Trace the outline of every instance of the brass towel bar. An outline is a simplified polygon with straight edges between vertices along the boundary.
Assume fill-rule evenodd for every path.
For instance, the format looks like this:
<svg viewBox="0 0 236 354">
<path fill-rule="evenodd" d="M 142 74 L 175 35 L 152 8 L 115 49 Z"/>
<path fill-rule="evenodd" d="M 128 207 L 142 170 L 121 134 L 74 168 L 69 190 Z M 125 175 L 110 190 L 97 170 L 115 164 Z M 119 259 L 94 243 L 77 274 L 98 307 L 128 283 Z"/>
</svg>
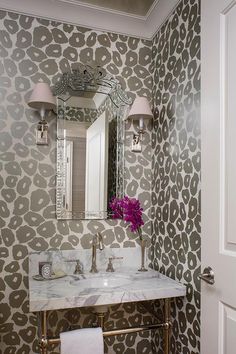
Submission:
<svg viewBox="0 0 236 354">
<path fill-rule="evenodd" d="M 164 303 L 164 322 L 162 323 L 153 324 L 136 327 L 125 328 L 121 329 L 116 329 L 108 331 L 103 331 L 103 337 L 115 336 L 117 335 L 133 333 L 150 330 L 163 329 L 164 353 L 165 354 L 169 354 L 170 330 L 171 330 L 170 311 L 170 300 L 165 298 Z M 40 349 L 40 354 L 48 354 L 48 347 L 51 345 L 55 345 L 60 344 L 60 338 L 47 338 L 47 312 L 45 311 L 40 313 L 40 319 L 41 337 L 39 341 Z M 104 313 L 98 313 L 98 326 L 104 328 Z"/>
<path fill-rule="evenodd" d="M 115 336 L 117 335 L 133 333 L 142 331 L 151 330 L 162 328 L 164 328 L 170 324 L 165 323 L 167 324 L 159 324 L 143 326 L 131 328 L 127 328 L 114 330 L 108 331 L 103 331 L 103 337 Z M 60 338 L 48 338 L 43 341 L 45 344 L 50 345 L 60 344 Z"/>
</svg>

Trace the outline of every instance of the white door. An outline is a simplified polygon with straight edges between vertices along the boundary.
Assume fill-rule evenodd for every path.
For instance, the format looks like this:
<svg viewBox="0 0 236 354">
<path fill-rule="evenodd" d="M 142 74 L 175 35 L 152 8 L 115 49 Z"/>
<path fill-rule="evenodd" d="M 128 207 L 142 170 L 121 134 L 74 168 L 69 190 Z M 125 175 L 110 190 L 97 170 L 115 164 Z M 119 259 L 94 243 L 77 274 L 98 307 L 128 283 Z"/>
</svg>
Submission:
<svg viewBox="0 0 236 354">
<path fill-rule="evenodd" d="M 209 265 L 215 273 L 215 285 L 210 285 L 203 281 L 201 282 L 202 290 L 201 319 L 201 354 L 236 354 L 236 348 L 236 1 L 228 0 L 201 0 L 202 12 L 202 50 L 201 54 L 202 60 L 202 270 Z"/>
<path fill-rule="evenodd" d="M 92 212 L 96 212 L 101 211 L 103 212 L 107 210 L 107 184 L 108 162 L 108 122 L 104 113 L 87 129 L 86 140 L 86 178 L 85 209 L 87 213 Z"/>
</svg>

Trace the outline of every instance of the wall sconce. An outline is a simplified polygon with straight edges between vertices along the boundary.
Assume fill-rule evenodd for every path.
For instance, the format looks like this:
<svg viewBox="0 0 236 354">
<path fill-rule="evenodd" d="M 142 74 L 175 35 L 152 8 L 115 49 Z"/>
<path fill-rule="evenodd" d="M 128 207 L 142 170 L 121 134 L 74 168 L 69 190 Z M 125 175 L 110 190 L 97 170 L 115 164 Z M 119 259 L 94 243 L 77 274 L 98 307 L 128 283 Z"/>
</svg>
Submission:
<svg viewBox="0 0 236 354">
<path fill-rule="evenodd" d="M 56 100 L 52 93 L 50 88 L 48 84 L 46 83 L 37 83 L 34 88 L 28 102 L 28 106 L 35 109 L 39 111 L 41 119 L 39 123 L 38 124 L 36 132 L 36 144 L 41 145 L 48 145 L 48 125 L 45 119 L 46 112 L 47 110 L 51 110 L 56 108 Z"/>
<path fill-rule="evenodd" d="M 144 120 L 148 120 L 153 118 L 153 116 L 149 103 L 148 99 L 145 97 L 137 97 L 134 101 L 128 116 L 129 119 L 130 117 L 133 121 L 135 120 L 139 120 L 138 133 L 133 135 L 132 144 L 132 148 L 131 150 L 135 152 L 140 152 L 142 151 L 141 140 L 142 142 L 142 137 L 144 133 Z"/>
</svg>

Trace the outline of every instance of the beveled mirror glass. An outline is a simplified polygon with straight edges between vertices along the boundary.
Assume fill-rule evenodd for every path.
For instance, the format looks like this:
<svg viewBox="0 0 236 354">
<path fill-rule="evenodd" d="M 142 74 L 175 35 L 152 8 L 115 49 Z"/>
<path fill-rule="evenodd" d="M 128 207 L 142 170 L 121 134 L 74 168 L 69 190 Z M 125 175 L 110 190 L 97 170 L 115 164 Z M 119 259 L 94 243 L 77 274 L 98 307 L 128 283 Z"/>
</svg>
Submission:
<svg viewBox="0 0 236 354">
<path fill-rule="evenodd" d="M 72 72 L 64 73 L 53 89 L 54 93 L 57 97 L 57 179 L 56 202 L 56 213 L 58 219 L 105 219 L 110 216 L 109 203 L 113 196 L 122 197 L 124 190 L 124 119 L 131 100 L 121 88 L 118 80 L 105 72 L 102 67 L 79 64 Z"/>
</svg>

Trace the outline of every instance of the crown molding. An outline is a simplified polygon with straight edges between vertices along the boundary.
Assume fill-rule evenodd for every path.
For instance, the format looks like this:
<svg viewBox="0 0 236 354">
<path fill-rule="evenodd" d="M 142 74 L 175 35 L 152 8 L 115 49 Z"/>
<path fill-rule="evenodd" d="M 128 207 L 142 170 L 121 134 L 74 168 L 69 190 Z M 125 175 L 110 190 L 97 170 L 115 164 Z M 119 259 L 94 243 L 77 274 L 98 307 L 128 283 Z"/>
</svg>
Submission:
<svg viewBox="0 0 236 354">
<path fill-rule="evenodd" d="M 0 0 L 0 9 L 28 15 L 71 24 L 96 30 L 116 33 L 144 39 L 151 40 L 161 25 L 173 10 L 176 6 L 179 0 L 156 0 L 149 11 L 146 16 L 138 16 L 122 12 L 81 3 L 80 1 L 72 0 Z"/>
<path fill-rule="evenodd" d="M 83 2 L 79 0 L 55 0 L 63 3 L 72 4 L 78 7 L 83 7 L 89 9 L 93 11 L 103 11 L 109 14 L 115 14 L 128 17 L 132 17 L 138 19 L 142 19 L 146 16 L 137 15 L 130 13 L 128 13 L 121 11 L 109 8 L 103 7 L 96 5 L 91 5 L 93 4 Z M 154 4 L 158 2 L 159 0 L 155 0 L 154 3 Z"/>
<path fill-rule="evenodd" d="M 148 15 L 146 19 L 146 23 L 149 29 L 149 33 L 151 33 L 151 39 L 154 39 L 153 38 L 159 30 L 162 25 L 166 20 L 170 16 L 181 0 L 167 0 L 169 1 L 164 0 L 160 0 L 158 3 L 152 10 Z"/>
</svg>

